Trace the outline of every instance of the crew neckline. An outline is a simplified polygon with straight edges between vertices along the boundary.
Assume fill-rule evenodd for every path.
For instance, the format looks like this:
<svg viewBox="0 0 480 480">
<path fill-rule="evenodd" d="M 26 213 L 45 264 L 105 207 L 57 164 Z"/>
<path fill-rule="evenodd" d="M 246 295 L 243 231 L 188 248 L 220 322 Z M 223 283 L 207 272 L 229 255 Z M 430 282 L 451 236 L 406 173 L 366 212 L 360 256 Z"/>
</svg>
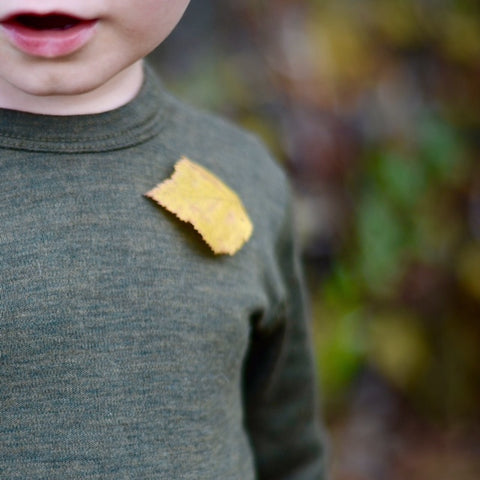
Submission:
<svg viewBox="0 0 480 480">
<path fill-rule="evenodd" d="M 162 88 L 158 79 L 152 68 L 145 66 L 145 78 L 141 89 L 135 98 L 128 103 L 116 109 L 101 113 L 81 115 L 65 116 L 36 114 L 0 108 L 0 147 L 28 151 L 45 152 L 86 153 L 116 150 L 140 144 L 157 135 L 162 128 L 169 111 L 166 92 Z"/>
</svg>

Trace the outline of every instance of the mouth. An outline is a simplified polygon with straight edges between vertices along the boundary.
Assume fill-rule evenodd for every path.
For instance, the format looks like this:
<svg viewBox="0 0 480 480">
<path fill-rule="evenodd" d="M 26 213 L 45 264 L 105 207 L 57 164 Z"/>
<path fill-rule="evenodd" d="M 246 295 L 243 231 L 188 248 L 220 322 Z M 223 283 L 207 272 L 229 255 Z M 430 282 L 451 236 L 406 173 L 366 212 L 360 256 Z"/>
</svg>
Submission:
<svg viewBox="0 0 480 480">
<path fill-rule="evenodd" d="M 43 31 L 47 30 L 60 31 L 67 30 L 76 26 L 85 21 L 70 15 L 53 13 L 51 14 L 42 15 L 30 14 L 20 14 L 9 18 L 2 23 L 6 25 L 16 26 L 37 31 Z"/>
<path fill-rule="evenodd" d="M 79 49 L 90 40 L 94 32 L 97 19 L 85 19 L 68 14 L 55 12 L 44 14 L 38 14 L 27 12 L 22 12 L 3 19 L 0 23 L 13 46 L 27 54 L 39 57 L 52 58 L 68 55 Z"/>
</svg>

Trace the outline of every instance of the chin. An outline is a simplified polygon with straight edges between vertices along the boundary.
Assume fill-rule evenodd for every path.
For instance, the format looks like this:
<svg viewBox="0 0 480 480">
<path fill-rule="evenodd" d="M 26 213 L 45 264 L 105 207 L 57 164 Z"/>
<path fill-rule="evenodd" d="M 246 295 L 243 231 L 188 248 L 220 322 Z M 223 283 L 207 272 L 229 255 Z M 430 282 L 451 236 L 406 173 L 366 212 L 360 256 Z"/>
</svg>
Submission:
<svg viewBox="0 0 480 480">
<path fill-rule="evenodd" d="M 53 68 L 35 68 L 11 70 L 0 68 L 0 101 L 4 107 L 30 111 L 34 113 L 56 113 L 63 114 L 92 113 L 115 108 L 129 101 L 137 92 L 140 87 L 143 76 L 143 70 L 140 62 L 136 62 L 132 65 L 125 65 L 119 62 L 106 68 L 96 62 L 94 66 L 90 65 L 75 66 L 70 64 L 57 65 Z"/>
<path fill-rule="evenodd" d="M 94 81 L 90 78 L 80 78 L 82 77 L 67 74 L 60 77 L 55 76 L 51 76 L 42 81 L 35 80 L 30 82 L 25 82 L 21 85 L 18 85 L 19 88 L 29 95 L 41 97 L 54 96 L 67 96 L 87 94 L 95 90 L 101 86 L 103 82 Z"/>
</svg>

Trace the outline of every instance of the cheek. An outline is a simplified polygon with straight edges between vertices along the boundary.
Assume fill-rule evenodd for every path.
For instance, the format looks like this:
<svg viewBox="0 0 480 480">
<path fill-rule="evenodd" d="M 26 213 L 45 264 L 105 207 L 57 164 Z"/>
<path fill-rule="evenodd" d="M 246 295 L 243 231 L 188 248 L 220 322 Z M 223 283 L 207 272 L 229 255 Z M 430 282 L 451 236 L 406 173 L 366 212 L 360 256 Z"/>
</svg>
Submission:
<svg viewBox="0 0 480 480">
<path fill-rule="evenodd" d="M 190 0 L 141 0 L 134 3 L 136 8 L 130 8 L 128 13 L 125 17 L 125 25 L 128 40 L 137 42 L 154 47 L 163 41 L 175 27 L 181 18 Z"/>
</svg>

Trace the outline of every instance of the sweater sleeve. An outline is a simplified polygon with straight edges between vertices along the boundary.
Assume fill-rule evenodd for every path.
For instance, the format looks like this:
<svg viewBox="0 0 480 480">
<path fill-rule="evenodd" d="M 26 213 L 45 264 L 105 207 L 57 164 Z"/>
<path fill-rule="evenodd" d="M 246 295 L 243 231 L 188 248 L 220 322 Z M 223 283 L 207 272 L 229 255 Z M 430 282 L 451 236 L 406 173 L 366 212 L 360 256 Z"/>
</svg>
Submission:
<svg viewBox="0 0 480 480">
<path fill-rule="evenodd" d="M 245 422 L 254 452 L 257 470 L 258 480 L 325 480 L 324 448 L 318 413 L 317 392 L 310 339 L 303 278 L 292 232 L 291 209 L 287 213 L 276 253 L 282 294 L 276 303 L 273 314 L 258 313 L 252 318 L 251 341 L 244 372 L 245 412 Z"/>
</svg>

